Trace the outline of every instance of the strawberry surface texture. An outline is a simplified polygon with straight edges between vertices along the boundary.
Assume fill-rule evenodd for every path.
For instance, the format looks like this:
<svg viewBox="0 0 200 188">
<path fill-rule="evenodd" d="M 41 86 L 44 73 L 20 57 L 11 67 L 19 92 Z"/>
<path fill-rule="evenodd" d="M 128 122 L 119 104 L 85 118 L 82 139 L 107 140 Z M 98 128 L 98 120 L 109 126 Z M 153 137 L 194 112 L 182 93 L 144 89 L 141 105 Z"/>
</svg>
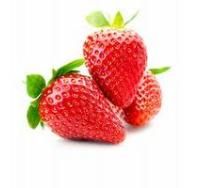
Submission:
<svg viewBox="0 0 200 188">
<path fill-rule="evenodd" d="M 129 107 L 124 110 L 125 112 L 125 118 L 128 123 L 134 126 L 138 127 L 143 126 L 149 123 L 150 120 L 160 111 L 162 99 L 160 86 L 156 78 L 152 73 L 148 72 L 144 75 L 144 76 L 139 85 L 137 89 L 137 92 L 135 98 L 133 102 Z"/>
<path fill-rule="evenodd" d="M 120 142 L 124 140 L 125 136 L 125 132 L 123 123 L 117 116 L 114 112 L 111 106 L 98 87 L 94 81 L 89 77 L 85 76 L 75 73 L 71 73 L 60 77 L 51 83 L 42 93 L 39 103 L 39 113 L 42 121 L 51 127 L 52 131 L 64 138 L 83 140 L 90 140 L 107 142 L 115 144 Z"/>
<path fill-rule="evenodd" d="M 103 30 L 95 32 L 88 37 L 84 44 L 83 50 L 86 63 L 90 73 L 103 92 L 106 97 L 114 104 L 122 108 L 128 107 L 133 101 L 136 93 L 136 89 L 144 73 L 146 67 L 147 61 L 147 53 L 146 48 L 142 39 L 137 33 L 131 30 L 109 29 L 103 29 Z"/>
</svg>

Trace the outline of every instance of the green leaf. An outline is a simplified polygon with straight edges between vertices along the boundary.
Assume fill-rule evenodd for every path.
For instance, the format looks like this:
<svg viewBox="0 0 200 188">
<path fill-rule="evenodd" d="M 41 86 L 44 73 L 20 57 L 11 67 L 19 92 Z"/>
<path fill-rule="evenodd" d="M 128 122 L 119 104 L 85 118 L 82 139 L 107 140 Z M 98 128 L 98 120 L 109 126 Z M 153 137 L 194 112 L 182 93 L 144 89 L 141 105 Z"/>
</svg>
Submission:
<svg viewBox="0 0 200 188">
<path fill-rule="evenodd" d="M 35 74 L 30 74 L 32 75 L 27 75 L 26 82 L 27 92 L 29 96 L 33 98 L 37 98 L 40 94 L 42 90 L 45 87 L 46 83 L 45 85 L 45 80 L 41 75 Z"/>
<path fill-rule="evenodd" d="M 164 67 L 158 68 L 152 68 L 148 70 L 150 70 L 153 75 L 154 73 L 154 75 L 163 73 L 169 70 L 171 68 L 168 66 Z"/>
<path fill-rule="evenodd" d="M 85 63 L 85 60 L 83 59 L 78 59 L 76 60 L 75 60 L 61 67 L 56 71 L 55 70 L 53 74 L 54 74 L 53 80 L 54 79 L 63 75 L 67 74 L 67 73 L 76 71 L 77 70 L 73 70 L 79 67 Z"/>
<path fill-rule="evenodd" d="M 113 29 L 114 28 L 123 28 L 124 26 L 124 19 L 121 13 L 121 12 L 118 11 L 116 14 L 112 24 Z"/>
<path fill-rule="evenodd" d="M 41 120 L 40 122 L 40 126 L 43 128 L 44 128 L 44 124 Z"/>
<path fill-rule="evenodd" d="M 110 26 L 110 23 L 109 22 L 101 11 L 97 11 L 93 12 L 87 16 L 86 17 L 87 22 L 93 26 L 96 27 L 106 27 Z"/>
<path fill-rule="evenodd" d="M 54 69 L 52 69 L 52 77 L 54 77 L 56 73 L 56 70 Z"/>
<path fill-rule="evenodd" d="M 130 19 L 126 21 L 124 25 L 127 25 L 128 24 L 136 18 L 139 13 L 139 10 L 137 11 L 136 12 Z"/>
<path fill-rule="evenodd" d="M 35 129 L 38 125 L 40 122 L 40 118 L 38 110 L 38 101 L 35 101 L 31 103 L 28 109 L 27 114 L 27 119 L 29 124 L 31 128 Z"/>
</svg>

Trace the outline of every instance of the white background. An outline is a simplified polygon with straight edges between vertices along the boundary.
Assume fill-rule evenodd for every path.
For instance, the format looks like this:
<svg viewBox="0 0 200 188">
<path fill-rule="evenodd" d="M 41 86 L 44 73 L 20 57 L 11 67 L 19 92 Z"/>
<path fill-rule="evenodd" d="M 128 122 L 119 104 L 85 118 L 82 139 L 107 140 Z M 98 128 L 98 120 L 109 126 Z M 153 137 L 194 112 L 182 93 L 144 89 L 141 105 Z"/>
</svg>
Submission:
<svg viewBox="0 0 200 188">
<path fill-rule="evenodd" d="M 200 88 L 198 83 L 199 73 L 199 45 L 200 41 L 198 23 L 199 12 L 198 1 L 180 1 L 170 0 L 166 1 L 162 0 L 120 0 L 100 0 L 75 0 L 71 1 L 63 0 L 9 0 L 0 2 L 0 41 L 1 89 L 0 96 L 1 102 L 0 115 L 1 119 L 0 142 L 1 151 L 0 158 L 0 187 L 17 188 L 34 188 L 38 187 L 57 188 L 75 188 L 82 187 L 93 188 L 121 187 L 132 188 L 175 188 L 200 187 L 199 179 L 200 169 L 200 158 L 199 145 L 200 141 L 199 108 L 199 100 Z M 52 67 L 58 67 L 66 61 L 82 56 L 82 45 L 86 35 L 94 30 L 84 20 L 84 16 L 93 10 L 100 10 L 113 14 L 117 10 L 121 10 L 127 19 L 139 8 L 140 13 L 136 20 L 128 26 L 135 29 L 144 39 L 148 49 L 150 67 L 155 66 L 169 65 L 173 68 L 167 73 L 158 77 L 163 89 L 163 107 L 159 115 L 154 119 L 149 127 L 139 130 L 130 129 L 127 134 L 127 138 L 122 144 L 114 146 L 103 144 L 64 141 L 52 133 L 47 128 L 43 129 L 31 130 L 27 125 L 25 117 L 29 99 L 26 95 L 24 82 L 26 74 L 34 72 L 40 73 L 49 78 Z"/>
</svg>

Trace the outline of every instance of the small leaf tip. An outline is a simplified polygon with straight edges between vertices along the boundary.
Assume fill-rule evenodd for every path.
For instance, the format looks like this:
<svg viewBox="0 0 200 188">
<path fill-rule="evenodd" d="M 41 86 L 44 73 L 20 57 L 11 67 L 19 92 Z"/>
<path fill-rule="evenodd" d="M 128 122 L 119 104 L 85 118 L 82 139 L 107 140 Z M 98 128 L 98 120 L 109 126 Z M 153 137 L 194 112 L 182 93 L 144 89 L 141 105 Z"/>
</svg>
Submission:
<svg viewBox="0 0 200 188">
<path fill-rule="evenodd" d="M 86 16 L 86 21 L 91 25 L 98 28 L 99 27 L 106 27 L 110 26 L 110 24 L 106 17 L 105 16 L 101 11 L 94 11 L 92 12 Z"/>
<path fill-rule="evenodd" d="M 151 73 L 155 75 L 164 73 L 165 72 L 166 72 L 172 68 L 169 66 L 164 66 L 166 67 L 154 68 L 149 69 Z"/>
<path fill-rule="evenodd" d="M 124 25 L 126 26 L 127 25 L 137 17 L 140 11 L 138 9 L 131 18 L 126 21 Z"/>
<path fill-rule="evenodd" d="M 120 11 L 117 11 L 113 20 L 111 27 L 119 29 L 124 27 L 124 19 Z"/>
</svg>

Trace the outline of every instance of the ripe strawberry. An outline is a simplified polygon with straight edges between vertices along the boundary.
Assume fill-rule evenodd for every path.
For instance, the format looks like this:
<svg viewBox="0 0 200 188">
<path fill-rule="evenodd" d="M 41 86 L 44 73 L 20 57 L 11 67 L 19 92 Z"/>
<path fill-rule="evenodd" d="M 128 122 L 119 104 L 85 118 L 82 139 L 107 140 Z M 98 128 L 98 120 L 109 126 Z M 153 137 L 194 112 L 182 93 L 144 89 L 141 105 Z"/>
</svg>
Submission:
<svg viewBox="0 0 200 188">
<path fill-rule="evenodd" d="M 161 91 L 160 86 L 156 79 L 152 74 L 148 72 L 148 73 L 145 74 L 138 87 L 136 96 L 133 102 L 129 107 L 125 109 L 125 114 L 126 114 L 125 118 L 127 122 L 133 125 L 137 126 L 141 126 L 147 124 L 159 111 L 161 107 Z"/>
<path fill-rule="evenodd" d="M 91 140 L 98 141 L 107 142 L 115 144 L 120 142 L 124 140 L 125 136 L 125 132 L 122 121 L 115 114 L 106 98 L 105 98 L 100 90 L 94 81 L 90 77 L 79 74 L 74 72 L 70 72 L 71 70 L 67 64 L 68 68 L 63 71 L 62 75 L 56 76 L 46 88 L 43 88 L 42 92 L 38 99 L 38 103 L 37 108 L 40 121 L 44 122 L 51 128 L 53 132 L 64 138 L 74 139 Z M 58 74 L 55 71 L 54 75 Z"/>
<path fill-rule="evenodd" d="M 139 82 L 143 75 L 145 68 L 146 68 L 147 56 L 146 48 L 142 39 L 137 33 L 131 30 L 127 30 L 123 29 L 124 26 L 123 19 L 120 13 L 117 13 L 114 21 L 113 22 L 112 26 L 106 21 L 104 26 L 112 27 L 109 29 L 104 29 L 100 31 L 95 32 L 86 38 L 83 49 L 84 56 L 86 60 L 86 64 L 88 68 L 90 73 L 101 89 L 107 98 L 109 98 L 112 103 L 120 107 L 124 108 L 129 106 L 132 102 L 136 93 L 136 88 Z M 102 27 L 102 21 L 106 19 L 101 13 L 95 12 L 87 18 L 89 22 L 96 26 L 100 23 Z"/>
<path fill-rule="evenodd" d="M 168 70 L 170 68 L 168 67 L 162 67 L 164 68 L 155 69 L 151 69 L 151 73 L 150 71 L 146 72 L 139 85 L 137 89 L 137 93 L 135 98 L 133 102 L 128 108 L 124 109 L 125 115 L 125 120 L 132 125 L 135 126 L 139 127 L 148 124 L 151 119 L 160 111 L 162 99 L 160 86 L 156 78 L 153 74 L 157 74 L 162 73 Z"/>
<path fill-rule="evenodd" d="M 125 125 L 127 123 L 124 121 L 125 115 L 124 110 L 121 108 L 117 106 L 112 103 L 107 99 L 108 103 L 109 103 L 112 110 L 118 117 L 122 122 L 124 122 Z"/>
</svg>

